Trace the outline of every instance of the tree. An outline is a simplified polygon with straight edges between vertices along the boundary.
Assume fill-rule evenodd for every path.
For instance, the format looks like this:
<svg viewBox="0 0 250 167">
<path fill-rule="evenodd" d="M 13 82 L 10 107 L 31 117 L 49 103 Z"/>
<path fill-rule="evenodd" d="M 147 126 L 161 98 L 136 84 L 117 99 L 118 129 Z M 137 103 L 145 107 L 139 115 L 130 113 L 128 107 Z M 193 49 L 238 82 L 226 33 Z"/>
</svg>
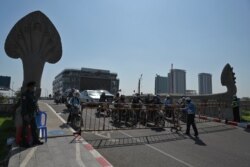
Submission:
<svg viewBox="0 0 250 167">
<path fill-rule="evenodd" d="M 242 97 L 241 100 L 244 101 L 250 101 L 250 97 Z"/>
<path fill-rule="evenodd" d="M 3 93 L 0 92 L 0 103 L 6 103 L 7 98 L 5 97 Z"/>
</svg>

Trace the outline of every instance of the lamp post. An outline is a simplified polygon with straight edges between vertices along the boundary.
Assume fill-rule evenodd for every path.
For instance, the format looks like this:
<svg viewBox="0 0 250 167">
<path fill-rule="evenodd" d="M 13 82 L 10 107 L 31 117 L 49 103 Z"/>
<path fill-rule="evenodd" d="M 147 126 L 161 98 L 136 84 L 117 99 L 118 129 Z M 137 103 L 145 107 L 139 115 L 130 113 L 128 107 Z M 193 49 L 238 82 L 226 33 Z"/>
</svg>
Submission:
<svg viewBox="0 0 250 167">
<path fill-rule="evenodd" d="M 142 75 L 141 73 L 138 83 L 138 94 L 140 94 L 141 82 L 143 73 Z"/>
<path fill-rule="evenodd" d="M 13 89 L 12 94 L 12 98 L 14 95 L 14 82 L 12 82 L 12 91 Z"/>
</svg>

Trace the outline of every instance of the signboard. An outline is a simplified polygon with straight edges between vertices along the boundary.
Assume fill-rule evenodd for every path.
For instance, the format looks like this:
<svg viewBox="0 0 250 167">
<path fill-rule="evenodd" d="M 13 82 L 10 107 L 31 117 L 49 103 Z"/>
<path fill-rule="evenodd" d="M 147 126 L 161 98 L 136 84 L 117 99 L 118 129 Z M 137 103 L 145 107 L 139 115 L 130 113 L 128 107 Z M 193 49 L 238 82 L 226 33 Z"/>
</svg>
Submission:
<svg viewBox="0 0 250 167">
<path fill-rule="evenodd" d="M 0 90 L 9 90 L 10 89 L 11 77 L 7 76 L 0 76 Z"/>
</svg>

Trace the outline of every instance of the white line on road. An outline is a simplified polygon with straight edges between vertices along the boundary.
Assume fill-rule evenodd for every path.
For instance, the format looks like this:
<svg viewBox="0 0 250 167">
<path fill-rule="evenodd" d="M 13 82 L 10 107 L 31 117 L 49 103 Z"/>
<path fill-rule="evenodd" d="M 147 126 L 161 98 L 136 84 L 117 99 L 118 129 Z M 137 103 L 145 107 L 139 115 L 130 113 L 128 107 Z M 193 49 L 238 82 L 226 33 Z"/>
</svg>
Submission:
<svg viewBox="0 0 250 167">
<path fill-rule="evenodd" d="M 167 153 L 151 145 L 147 144 L 144 145 L 154 150 L 159 152 L 164 155 L 173 159 L 179 162 L 180 163 L 181 163 L 189 167 L 195 167 L 190 164 L 182 160 L 177 158 L 178 157 L 174 157 L 174 156 Z M 134 137 L 124 132 L 120 131 L 119 132 L 129 137 Z M 140 142 L 139 138 L 138 140 L 137 138 L 138 142 Z"/>
<path fill-rule="evenodd" d="M 28 153 L 25 158 L 20 165 L 20 167 L 26 167 L 26 166 L 32 157 L 35 152 L 37 148 L 38 147 L 33 147 Z"/>
<path fill-rule="evenodd" d="M 80 148 L 80 143 L 76 143 L 76 160 L 80 167 L 85 167 L 84 163 L 82 162 Z"/>
<path fill-rule="evenodd" d="M 104 132 L 95 132 L 94 134 L 101 137 L 110 139 L 111 137 L 110 132 L 106 132 L 106 136 Z"/>
</svg>

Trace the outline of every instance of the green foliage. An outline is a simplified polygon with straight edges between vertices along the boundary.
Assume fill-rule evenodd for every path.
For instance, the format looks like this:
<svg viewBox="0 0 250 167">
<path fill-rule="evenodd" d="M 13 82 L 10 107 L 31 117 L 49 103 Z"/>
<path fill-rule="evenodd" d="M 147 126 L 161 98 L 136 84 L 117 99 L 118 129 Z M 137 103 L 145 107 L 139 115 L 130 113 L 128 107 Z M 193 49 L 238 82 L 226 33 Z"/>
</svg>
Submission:
<svg viewBox="0 0 250 167">
<path fill-rule="evenodd" d="M 250 101 L 250 97 L 243 97 L 242 96 L 241 101 Z"/>
<path fill-rule="evenodd" d="M 5 97 L 1 92 L 0 94 L 0 105 L 2 103 L 6 103 L 7 101 L 7 97 Z"/>
<path fill-rule="evenodd" d="M 246 110 L 243 110 L 241 113 L 241 121 L 246 122 L 250 122 L 250 111 Z"/>
<path fill-rule="evenodd" d="M 14 122 L 10 117 L 0 117 L 0 133 L 1 131 L 0 140 L 0 161 L 4 159 L 7 156 L 9 149 L 6 144 L 7 138 L 12 137 L 15 135 L 15 131 Z"/>
</svg>

